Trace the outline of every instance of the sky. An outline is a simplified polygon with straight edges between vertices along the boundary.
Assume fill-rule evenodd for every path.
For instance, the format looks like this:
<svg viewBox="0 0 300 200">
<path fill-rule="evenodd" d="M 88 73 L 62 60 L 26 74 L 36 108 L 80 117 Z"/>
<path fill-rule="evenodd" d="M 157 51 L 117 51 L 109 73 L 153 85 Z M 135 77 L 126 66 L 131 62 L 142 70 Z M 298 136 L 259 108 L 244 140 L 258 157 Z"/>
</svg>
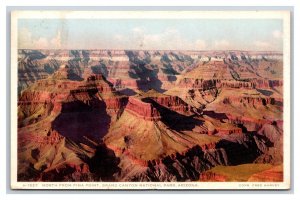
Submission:
<svg viewBox="0 0 300 200">
<path fill-rule="evenodd" d="M 152 50 L 243 50 L 266 51 L 282 51 L 283 42 L 282 33 L 283 25 L 282 20 L 278 19 L 18 19 L 18 48 L 21 49 L 129 49 Z"/>
</svg>

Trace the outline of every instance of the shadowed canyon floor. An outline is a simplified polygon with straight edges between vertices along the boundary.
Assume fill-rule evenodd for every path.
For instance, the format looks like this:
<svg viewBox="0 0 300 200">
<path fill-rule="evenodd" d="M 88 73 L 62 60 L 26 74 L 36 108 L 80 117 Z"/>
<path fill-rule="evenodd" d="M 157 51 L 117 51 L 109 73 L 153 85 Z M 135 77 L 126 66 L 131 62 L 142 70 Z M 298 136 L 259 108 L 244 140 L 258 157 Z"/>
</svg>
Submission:
<svg viewBox="0 0 300 200">
<path fill-rule="evenodd" d="M 282 54 L 277 52 L 213 51 L 139 51 L 117 50 L 19 50 L 18 61 L 18 181 L 213 181 L 272 181 L 277 182 L 283 180 L 283 71 Z"/>
</svg>

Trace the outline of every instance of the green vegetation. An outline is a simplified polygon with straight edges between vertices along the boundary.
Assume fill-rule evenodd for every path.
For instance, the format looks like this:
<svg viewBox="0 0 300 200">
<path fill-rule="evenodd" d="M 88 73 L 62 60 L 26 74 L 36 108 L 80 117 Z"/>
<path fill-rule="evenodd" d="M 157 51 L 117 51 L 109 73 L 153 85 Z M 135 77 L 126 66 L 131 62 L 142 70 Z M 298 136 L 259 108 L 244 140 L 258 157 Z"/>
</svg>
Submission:
<svg viewBox="0 0 300 200">
<path fill-rule="evenodd" d="M 247 181 L 252 175 L 269 169 L 273 167 L 273 165 L 269 164 L 241 164 L 243 165 L 231 166 L 217 166 L 207 171 L 207 172 L 211 172 L 217 174 L 225 176 L 227 179 L 227 181 Z"/>
</svg>

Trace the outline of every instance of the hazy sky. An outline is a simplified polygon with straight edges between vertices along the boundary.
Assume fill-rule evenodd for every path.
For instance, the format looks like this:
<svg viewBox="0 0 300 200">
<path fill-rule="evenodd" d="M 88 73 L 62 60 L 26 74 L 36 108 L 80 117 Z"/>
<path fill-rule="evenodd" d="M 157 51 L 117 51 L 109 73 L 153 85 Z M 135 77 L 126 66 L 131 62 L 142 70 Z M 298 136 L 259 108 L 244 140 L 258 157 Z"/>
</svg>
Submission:
<svg viewBox="0 0 300 200">
<path fill-rule="evenodd" d="M 196 50 L 259 50 L 282 51 L 282 20 L 274 19 L 189 19 L 89 19 L 18 19 L 18 42 L 19 48 L 46 49 L 163 49 Z"/>
</svg>

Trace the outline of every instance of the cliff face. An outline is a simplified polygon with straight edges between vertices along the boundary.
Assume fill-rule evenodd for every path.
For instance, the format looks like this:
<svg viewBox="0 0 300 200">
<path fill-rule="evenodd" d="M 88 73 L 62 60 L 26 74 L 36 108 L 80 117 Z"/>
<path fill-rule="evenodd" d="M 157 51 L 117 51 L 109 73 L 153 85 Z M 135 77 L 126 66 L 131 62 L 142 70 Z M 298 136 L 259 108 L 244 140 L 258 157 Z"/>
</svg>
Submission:
<svg viewBox="0 0 300 200">
<path fill-rule="evenodd" d="M 181 99 L 179 97 L 175 96 L 163 96 L 161 97 L 151 97 L 151 99 L 152 99 L 159 104 L 170 109 L 179 113 L 186 114 L 191 114 L 191 107 Z"/>
<path fill-rule="evenodd" d="M 249 52 L 247 56 L 237 56 L 233 61 L 227 52 L 219 52 L 217 57 L 210 55 L 211 52 L 144 51 L 138 51 L 86 50 L 73 50 L 69 51 L 61 50 L 45 51 L 23 50 L 19 52 L 19 93 L 21 91 L 37 80 L 46 78 L 58 70 L 61 65 L 68 65 L 71 70 L 80 78 L 86 78 L 85 71 L 87 70 L 94 74 L 102 74 L 119 90 L 126 88 L 137 90 L 137 89 L 146 91 L 153 88 L 159 91 L 167 90 L 177 85 L 180 87 L 200 88 L 205 90 L 213 86 L 219 85 L 225 87 L 257 87 L 261 88 L 282 86 L 282 73 L 280 70 L 280 55 L 269 53 L 263 53 L 264 55 L 259 57 L 255 52 Z M 187 76 L 179 77 L 182 73 L 187 73 Z M 237 83 L 232 83 L 232 81 L 237 81 Z M 236 52 L 237 55 L 241 52 Z"/>
<path fill-rule="evenodd" d="M 132 114 L 135 115 L 140 118 L 147 120 L 156 120 L 160 119 L 160 115 L 156 108 L 154 108 L 152 104 L 144 102 L 143 101 L 133 97 L 129 97 L 128 100 L 128 102 L 125 109 Z"/>
<path fill-rule="evenodd" d="M 257 146 L 257 144 L 253 136 L 247 137 L 243 136 L 241 140 L 237 141 L 228 141 L 222 140 L 214 144 L 209 145 L 205 145 L 201 147 L 197 145 L 181 153 L 172 154 L 160 159 L 148 161 L 146 165 L 141 165 L 143 173 L 134 174 L 134 172 L 126 171 L 125 174 L 121 174 L 122 180 L 127 181 L 136 181 L 140 180 L 145 181 L 196 181 L 198 180 L 203 181 L 211 180 L 216 181 L 223 181 L 226 179 L 222 175 L 216 174 L 207 174 L 206 171 L 216 166 L 220 166 L 239 165 L 253 160 L 262 153 Z M 237 138 L 241 138 L 239 135 Z"/>
<path fill-rule="evenodd" d="M 54 59 L 45 59 L 44 55 L 40 57 L 34 58 L 28 55 L 24 58 L 19 59 L 18 70 L 18 78 L 19 82 L 18 83 L 18 87 L 19 93 L 30 85 L 36 81 L 41 79 L 45 79 L 51 74 L 58 69 L 61 63 Z"/>
<path fill-rule="evenodd" d="M 30 179 L 51 180 L 58 180 L 56 176 L 61 176 L 62 180 L 67 180 L 71 177 L 69 173 L 74 174 L 76 180 L 82 179 L 86 180 L 88 175 L 81 177 L 78 173 L 91 173 L 78 154 L 79 151 L 85 157 L 94 152 L 93 147 L 99 143 L 107 132 L 112 116 L 116 114 L 126 103 L 126 99 L 118 95 L 107 81 L 100 75 L 90 77 L 85 81 L 77 81 L 66 79 L 67 75 L 65 67 L 44 80 L 40 80 L 33 84 L 21 93 L 18 103 L 19 147 L 20 151 L 18 157 L 19 162 L 24 163 L 20 169 L 19 178 L 26 180 L 26 173 L 30 173 Z M 23 157 L 32 151 L 32 158 Z M 33 149 L 27 148 L 23 148 L 24 145 L 31 145 Z M 36 171 L 29 172 L 32 164 Z M 44 155 L 47 150 L 50 154 Z M 61 161 L 68 160 L 65 162 Z"/>
<path fill-rule="evenodd" d="M 186 88 L 200 89 L 204 90 L 208 90 L 216 87 L 218 82 L 220 82 L 220 80 L 214 79 L 209 80 L 197 79 L 183 78 L 185 79 L 180 80 L 178 84 L 179 87 Z"/>
<path fill-rule="evenodd" d="M 125 180 L 128 181 L 135 181 L 139 180 L 144 181 L 158 181 L 162 182 L 167 181 L 193 181 L 198 180 L 200 173 L 216 165 L 227 165 L 226 154 L 223 150 L 207 150 L 203 151 L 199 146 L 195 146 L 187 152 L 182 155 L 181 154 L 177 154 L 173 156 L 168 156 L 160 160 L 156 161 L 149 161 L 146 169 L 144 173 L 136 175 L 132 177 L 126 177 Z"/>
<path fill-rule="evenodd" d="M 226 104 L 243 104 L 257 106 L 277 105 L 281 106 L 283 103 L 281 98 L 265 97 L 251 97 L 247 96 L 249 97 L 228 97 L 224 98 L 223 103 Z"/>
<path fill-rule="evenodd" d="M 283 85 L 283 81 L 281 80 L 274 80 L 260 79 L 254 78 L 256 79 L 250 79 L 246 81 L 232 80 L 211 79 L 206 80 L 204 79 L 187 78 L 183 78 L 178 82 L 177 86 L 183 88 L 190 88 L 195 89 L 208 90 L 215 87 L 222 88 L 239 88 L 248 89 L 263 88 L 267 88 L 282 87 Z"/>
<path fill-rule="evenodd" d="M 28 90 L 23 91 L 18 101 L 18 126 L 21 127 L 31 124 L 36 123 L 50 116 L 56 116 L 60 112 L 61 106 L 61 102 L 65 100 L 68 96 L 70 92 L 66 91 L 69 88 L 73 88 L 74 85 L 63 82 L 59 83 L 46 80 L 36 83 L 27 89 Z M 65 88 L 59 92 L 54 88 Z M 52 88 L 51 90 L 47 90 L 47 88 Z M 76 83 L 75 86 L 76 88 Z"/>
</svg>

